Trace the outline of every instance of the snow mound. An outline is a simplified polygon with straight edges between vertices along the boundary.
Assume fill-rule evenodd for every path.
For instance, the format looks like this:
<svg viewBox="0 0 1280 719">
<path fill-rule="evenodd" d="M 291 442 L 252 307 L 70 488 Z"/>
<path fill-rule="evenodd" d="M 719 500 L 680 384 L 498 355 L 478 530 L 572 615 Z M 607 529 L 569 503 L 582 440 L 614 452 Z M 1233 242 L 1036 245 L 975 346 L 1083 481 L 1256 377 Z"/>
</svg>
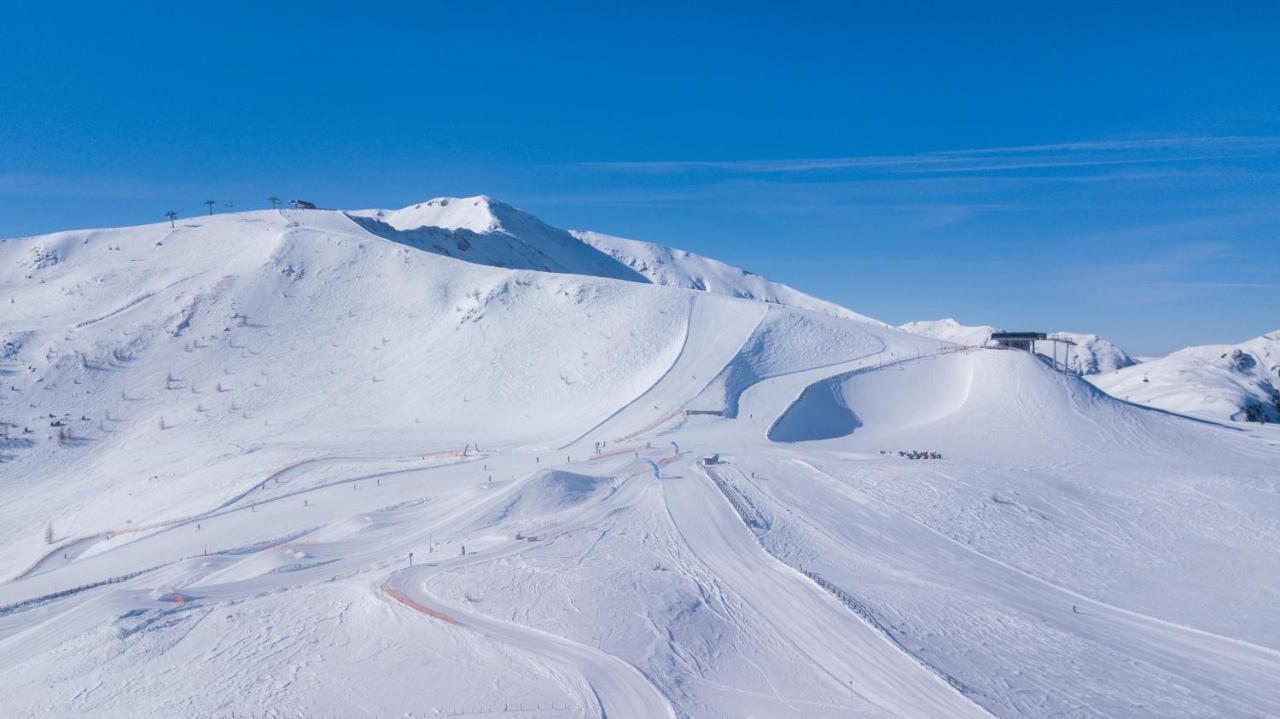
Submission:
<svg viewBox="0 0 1280 719">
<path fill-rule="evenodd" d="M 733 358 L 711 381 L 692 404 L 699 409 L 721 411 L 725 417 L 736 417 L 738 413 L 738 399 L 746 389 L 764 379 L 852 360 L 882 352 L 885 346 L 883 329 L 873 324 L 842 322 L 817 313 L 793 311 L 781 312 L 770 311 Z"/>
<path fill-rule="evenodd" d="M 958 411 L 967 399 L 973 382 L 973 361 L 971 355 L 952 355 L 933 360 L 923 360 L 881 369 L 860 370 L 821 381 L 809 386 L 769 430 L 769 439 L 780 442 L 797 442 L 840 437 L 859 431 L 887 433 L 928 424 Z"/>
<path fill-rule="evenodd" d="M 523 484 L 517 493 L 481 520 L 478 526 L 490 526 L 510 521 L 542 518 L 569 510 L 591 501 L 598 501 L 610 492 L 612 481 L 610 477 L 595 476 L 560 470 L 547 469 L 540 472 Z"/>
<path fill-rule="evenodd" d="M 1119 451 L 1138 444 L 1176 447 L 1188 422 L 1116 400 L 1077 377 L 1056 372 L 1042 360 L 1025 352 L 992 349 L 950 354 L 834 376 L 809 386 L 770 428 L 769 439 L 780 442 L 813 441 L 851 435 L 881 442 L 904 442 L 906 448 L 963 451 L 972 446 L 998 447 L 1008 452 L 1039 452 L 1051 447 L 1099 451 L 1107 447 Z"/>
<path fill-rule="evenodd" d="M 192 595 L 176 590 L 170 586 L 163 584 L 149 591 L 148 595 L 152 600 L 160 602 L 168 602 L 183 605 L 195 599 Z"/>
</svg>

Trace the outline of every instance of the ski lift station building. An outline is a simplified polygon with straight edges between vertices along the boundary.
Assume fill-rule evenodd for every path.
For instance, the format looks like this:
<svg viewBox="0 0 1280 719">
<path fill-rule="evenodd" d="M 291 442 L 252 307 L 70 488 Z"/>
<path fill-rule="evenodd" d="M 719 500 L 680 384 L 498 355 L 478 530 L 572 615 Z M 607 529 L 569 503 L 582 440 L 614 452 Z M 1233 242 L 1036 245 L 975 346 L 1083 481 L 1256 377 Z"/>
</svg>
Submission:
<svg viewBox="0 0 1280 719">
<path fill-rule="evenodd" d="M 1066 337 L 1052 336 L 1042 332 L 995 332 L 990 335 L 987 345 L 994 344 L 995 348 L 1020 350 L 1036 353 L 1036 342 L 1052 342 L 1051 353 L 1045 357 L 1050 360 L 1054 369 L 1066 373 L 1071 373 L 1070 357 L 1071 348 L 1075 343 Z M 1059 358 L 1059 345 L 1061 345 L 1061 358 Z"/>
<path fill-rule="evenodd" d="M 998 347 L 1008 349 L 1017 349 L 1035 352 L 1035 342 L 1048 340 L 1048 334 L 1040 332 L 995 332 L 990 335 L 989 342 L 993 342 Z"/>
</svg>

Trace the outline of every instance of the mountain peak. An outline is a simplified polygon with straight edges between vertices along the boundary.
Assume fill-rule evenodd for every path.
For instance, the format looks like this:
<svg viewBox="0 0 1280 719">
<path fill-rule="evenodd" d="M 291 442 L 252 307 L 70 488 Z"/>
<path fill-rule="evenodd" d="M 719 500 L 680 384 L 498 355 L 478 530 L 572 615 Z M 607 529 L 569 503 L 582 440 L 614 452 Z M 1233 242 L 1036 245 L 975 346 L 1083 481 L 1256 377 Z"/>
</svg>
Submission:
<svg viewBox="0 0 1280 719">
<path fill-rule="evenodd" d="M 680 250 L 582 230 L 569 231 L 549 225 L 530 213 L 486 195 L 466 197 L 437 197 L 396 210 L 359 210 L 346 214 L 375 236 L 470 262 L 504 267 L 584 274 L 678 287 L 798 307 L 849 319 L 870 320 L 841 306 L 819 300 L 753 273 Z"/>
<path fill-rule="evenodd" d="M 463 229 L 478 233 L 483 233 L 504 229 L 507 221 L 519 218 L 534 219 L 530 215 L 486 195 L 479 195 L 470 197 L 437 197 L 393 211 L 378 211 L 378 218 L 397 229 L 405 230 L 428 226 L 454 230 Z"/>
</svg>

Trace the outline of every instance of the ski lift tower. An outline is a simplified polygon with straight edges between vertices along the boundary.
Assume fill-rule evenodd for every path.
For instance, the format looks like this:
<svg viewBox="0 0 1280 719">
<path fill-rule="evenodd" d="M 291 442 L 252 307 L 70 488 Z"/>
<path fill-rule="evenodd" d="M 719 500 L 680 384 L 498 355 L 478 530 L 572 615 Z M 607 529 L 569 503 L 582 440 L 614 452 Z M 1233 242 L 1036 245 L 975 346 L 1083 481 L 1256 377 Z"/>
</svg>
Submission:
<svg viewBox="0 0 1280 719">
<path fill-rule="evenodd" d="M 1053 344 L 1050 354 L 1044 356 L 1050 360 L 1054 369 L 1067 374 L 1072 372 L 1069 362 L 1070 358 L 1070 348 L 1076 344 L 1066 337 L 1048 335 L 1042 332 L 993 332 L 988 339 L 988 345 L 994 342 L 994 347 L 1000 349 L 1011 349 L 1037 353 L 1036 342 L 1048 342 Z M 1059 346 L 1061 346 L 1062 356 L 1059 360 Z"/>
<path fill-rule="evenodd" d="M 1054 366 L 1065 374 L 1074 374 L 1074 370 L 1070 367 L 1070 360 L 1071 348 L 1077 344 L 1067 337 L 1061 336 L 1049 335 L 1046 340 L 1053 343 L 1053 352 L 1051 356 Z M 1058 354 L 1059 346 L 1061 346 L 1062 356 L 1059 364 Z"/>
</svg>

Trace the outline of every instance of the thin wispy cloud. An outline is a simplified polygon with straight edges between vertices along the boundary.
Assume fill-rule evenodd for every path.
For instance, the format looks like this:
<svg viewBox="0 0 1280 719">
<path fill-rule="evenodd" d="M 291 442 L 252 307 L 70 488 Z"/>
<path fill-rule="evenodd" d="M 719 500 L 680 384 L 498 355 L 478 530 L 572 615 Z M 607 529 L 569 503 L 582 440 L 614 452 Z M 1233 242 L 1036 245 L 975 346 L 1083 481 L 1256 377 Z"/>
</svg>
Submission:
<svg viewBox="0 0 1280 719">
<path fill-rule="evenodd" d="M 575 167 L 592 170 L 662 174 L 709 172 L 731 174 L 788 174 L 839 171 L 878 171 L 888 173 L 939 173 L 1006 172 L 1206 161 L 1263 157 L 1280 149 L 1280 136 L 1234 136 L 1230 137 L 1175 137 L 1135 140 L 1098 141 L 949 150 L 907 154 L 817 158 L 595 162 L 573 163 Z"/>
<path fill-rule="evenodd" d="M 1196 288 L 1227 289 L 1280 289 L 1280 284 L 1236 282 L 1166 282 L 1164 283 L 1149 283 L 1144 286 L 1153 287 Z"/>
<path fill-rule="evenodd" d="M 1267 281 L 1266 269 L 1243 248 L 1231 242 L 1212 240 L 1191 240 L 1170 242 L 1156 249 L 1140 240 L 1153 235 L 1166 238 L 1203 235 L 1229 235 L 1233 230 L 1257 221 L 1256 215 L 1184 222 L 1181 227 L 1174 223 L 1130 230 L 1128 237 L 1121 233 L 1106 233 L 1110 240 L 1103 245 L 1116 248 L 1122 244 L 1139 242 L 1149 256 L 1141 260 L 1092 262 L 1062 269 L 1058 274 L 1063 288 L 1069 289 L 1071 294 L 1104 306 L 1128 306 L 1177 302 L 1229 294 L 1234 291 L 1277 290 L 1280 284 Z"/>
</svg>

